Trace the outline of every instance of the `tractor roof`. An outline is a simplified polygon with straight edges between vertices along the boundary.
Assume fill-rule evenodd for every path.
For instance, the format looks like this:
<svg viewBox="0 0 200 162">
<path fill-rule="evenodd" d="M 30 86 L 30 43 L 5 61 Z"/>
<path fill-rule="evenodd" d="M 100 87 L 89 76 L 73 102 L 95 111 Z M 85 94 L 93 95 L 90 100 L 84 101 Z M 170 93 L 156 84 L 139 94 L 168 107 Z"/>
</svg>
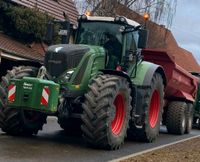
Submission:
<svg viewBox="0 0 200 162">
<path fill-rule="evenodd" d="M 135 21 L 132 20 L 122 16 L 116 16 L 115 18 L 113 17 L 107 17 L 93 16 L 89 16 L 83 15 L 79 18 L 87 21 L 97 21 L 108 22 L 112 22 L 121 23 L 136 27 L 139 26 L 141 25 Z"/>
</svg>

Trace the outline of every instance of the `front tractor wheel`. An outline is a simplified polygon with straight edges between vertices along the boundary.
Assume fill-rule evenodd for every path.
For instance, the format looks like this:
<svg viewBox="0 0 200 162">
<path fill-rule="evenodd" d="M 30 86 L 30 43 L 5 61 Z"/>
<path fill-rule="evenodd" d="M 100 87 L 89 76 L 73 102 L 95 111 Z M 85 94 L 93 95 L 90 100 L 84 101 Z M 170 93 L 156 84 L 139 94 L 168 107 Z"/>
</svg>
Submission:
<svg viewBox="0 0 200 162">
<path fill-rule="evenodd" d="M 6 102 L 9 86 L 9 81 L 12 79 L 20 79 L 24 77 L 36 76 L 37 74 L 37 69 L 33 67 L 19 66 L 21 67 L 15 67 L 10 71 L 8 71 L 7 75 L 3 77 L 2 76 L 2 80 L 0 84 L 0 126 L 4 132 L 5 132 L 12 135 L 28 135 L 37 134 L 38 131 L 41 130 L 43 125 L 46 121 L 46 115 L 42 113 L 28 110 L 17 109 L 11 108 L 6 106 Z"/>
<path fill-rule="evenodd" d="M 83 104 L 83 112 L 82 119 L 83 123 L 81 127 L 83 132 L 83 136 L 90 145 L 97 148 L 101 148 L 108 149 L 112 150 L 119 149 L 122 144 L 124 143 L 124 139 L 126 136 L 127 129 L 130 116 L 131 104 L 131 91 L 129 87 L 129 84 L 126 79 L 121 77 L 110 75 L 100 75 L 93 79 L 89 86 L 89 90 L 85 96 L 85 101 Z"/>
</svg>

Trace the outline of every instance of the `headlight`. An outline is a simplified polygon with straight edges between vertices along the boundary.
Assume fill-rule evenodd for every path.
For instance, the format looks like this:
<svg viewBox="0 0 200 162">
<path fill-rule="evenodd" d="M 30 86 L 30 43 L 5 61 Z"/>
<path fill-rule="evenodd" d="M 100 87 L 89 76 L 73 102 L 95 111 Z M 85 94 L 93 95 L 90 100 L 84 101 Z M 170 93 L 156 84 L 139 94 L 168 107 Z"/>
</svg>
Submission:
<svg viewBox="0 0 200 162">
<path fill-rule="evenodd" d="M 123 17 L 121 17 L 120 20 L 121 22 L 125 22 L 127 20 Z"/>
<path fill-rule="evenodd" d="M 70 71 L 68 71 L 65 76 L 65 79 L 69 81 L 69 80 L 71 77 L 74 71 L 72 70 Z"/>
<path fill-rule="evenodd" d="M 121 17 L 117 16 L 116 18 L 115 16 L 115 22 L 126 23 L 127 23 L 127 21 L 125 17 Z"/>
<path fill-rule="evenodd" d="M 71 71 L 67 71 L 65 74 L 64 73 L 60 79 L 61 82 L 64 83 L 69 82 L 69 80 L 70 80 L 72 75 L 74 71 L 75 70 L 69 70 Z"/>
<path fill-rule="evenodd" d="M 84 13 L 83 15 L 79 15 L 78 17 L 78 21 L 82 21 L 87 20 L 87 17 Z"/>
</svg>

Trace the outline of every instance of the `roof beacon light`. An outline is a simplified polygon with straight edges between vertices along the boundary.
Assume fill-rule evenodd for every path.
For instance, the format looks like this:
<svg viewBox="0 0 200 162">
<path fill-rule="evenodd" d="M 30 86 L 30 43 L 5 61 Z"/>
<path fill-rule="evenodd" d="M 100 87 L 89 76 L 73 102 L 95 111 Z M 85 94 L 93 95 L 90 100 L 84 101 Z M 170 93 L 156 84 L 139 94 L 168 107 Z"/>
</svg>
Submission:
<svg viewBox="0 0 200 162">
<path fill-rule="evenodd" d="M 88 16 L 92 16 L 92 13 L 90 11 L 86 11 L 85 15 Z"/>
<path fill-rule="evenodd" d="M 145 13 L 144 16 L 145 21 L 148 21 L 150 19 L 150 15 L 147 13 Z"/>
</svg>

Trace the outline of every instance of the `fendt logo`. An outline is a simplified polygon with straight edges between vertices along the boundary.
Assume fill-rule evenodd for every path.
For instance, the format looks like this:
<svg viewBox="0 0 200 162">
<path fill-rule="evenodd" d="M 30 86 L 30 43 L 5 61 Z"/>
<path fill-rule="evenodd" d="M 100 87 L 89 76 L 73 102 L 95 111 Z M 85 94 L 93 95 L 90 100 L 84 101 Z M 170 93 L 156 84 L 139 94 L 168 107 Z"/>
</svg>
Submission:
<svg viewBox="0 0 200 162">
<path fill-rule="evenodd" d="M 48 63 L 59 64 L 63 63 L 62 62 L 61 60 L 49 60 Z"/>
</svg>

